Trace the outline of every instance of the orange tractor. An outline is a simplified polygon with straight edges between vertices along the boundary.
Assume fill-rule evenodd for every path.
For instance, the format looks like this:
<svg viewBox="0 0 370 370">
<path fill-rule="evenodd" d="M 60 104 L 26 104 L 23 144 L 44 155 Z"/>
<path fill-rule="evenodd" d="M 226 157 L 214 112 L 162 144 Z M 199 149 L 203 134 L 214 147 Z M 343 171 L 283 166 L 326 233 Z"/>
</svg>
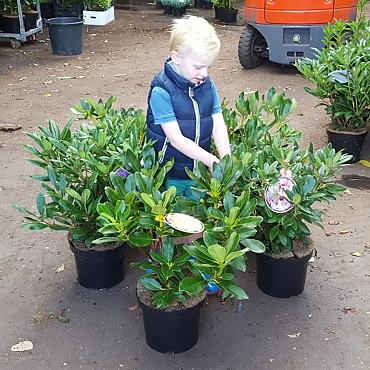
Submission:
<svg viewBox="0 0 370 370">
<path fill-rule="evenodd" d="M 305 57 L 314 58 L 313 48 L 322 49 L 323 28 L 326 24 L 339 19 L 346 21 L 355 19 L 357 0 L 245 0 L 245 18 L 246 26 L 243 30 L 239 42 L 238 53 L 240 62 L 243 67 L 249 69 L 258 67 L 266 58 L 273 62 L 284 64 L 292 64 L 298 58 Z"/>
</svg>

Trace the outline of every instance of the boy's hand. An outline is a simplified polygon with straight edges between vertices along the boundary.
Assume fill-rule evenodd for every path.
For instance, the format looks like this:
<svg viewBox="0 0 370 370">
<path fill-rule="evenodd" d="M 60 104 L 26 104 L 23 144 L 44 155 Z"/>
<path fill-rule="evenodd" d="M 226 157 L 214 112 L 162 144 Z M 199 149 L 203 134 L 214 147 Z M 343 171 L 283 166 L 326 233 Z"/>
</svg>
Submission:
<svg viewBox="0 0 370 370">
<path fill-rule="evenodd" d="M 220 158 L 224 157 L 226 155 L 231 155 L 231 153 L 229 139 L 226 126 L 223 117 L 222 113 L 218 113 L 213 115 L 212 114 L 213 122 L 213 131 L 212 133 L 218 153 Z"/>
<path fill-rule="evenodd" d="M 172 146 L 176 149 L 190 158 L 196 160 L 203 162 L 207 167 L 211 168 L 214 162 L 218 163 L 219 159 L 215 156 L 208 152 L 191 140 L 185 137 L 182 133 L 176 120 L 161 125 L 162 128 L 166 136 L 169 140 Z"/>
</svg>

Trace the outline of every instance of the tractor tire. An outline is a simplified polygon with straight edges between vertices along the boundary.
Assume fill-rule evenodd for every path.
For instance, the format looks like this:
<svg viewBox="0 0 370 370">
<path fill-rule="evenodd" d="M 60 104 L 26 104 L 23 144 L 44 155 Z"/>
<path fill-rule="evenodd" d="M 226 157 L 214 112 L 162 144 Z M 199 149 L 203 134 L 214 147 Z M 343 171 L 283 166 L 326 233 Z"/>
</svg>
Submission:
<svg viewBox="0 0 370 370">
<path fill-rule="evenodd" d="M 240 37 L 238 47 L 238 54 L 240 63 L 244 68 L 249 69 L 253 69 L 259 67 L 265 58 L 261 54 L 262 50 L 266 50 L 267 44 L 265 40 L 261 34 L 254 28 L 249 25 L 247 25 L 244 29 Z"/>
</svg>

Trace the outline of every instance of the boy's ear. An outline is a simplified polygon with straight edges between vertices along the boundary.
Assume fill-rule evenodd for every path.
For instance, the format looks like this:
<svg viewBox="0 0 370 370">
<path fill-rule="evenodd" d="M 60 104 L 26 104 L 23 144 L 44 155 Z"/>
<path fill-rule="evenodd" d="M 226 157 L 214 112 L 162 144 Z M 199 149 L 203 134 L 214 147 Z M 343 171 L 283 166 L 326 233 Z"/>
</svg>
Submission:
<svg viewBox="0 0 370 370">
<path fill-rule="evenodd" d="M 181 63 L 181 59 L 182 59 L 180 54 L 176 51 L 172 51 L 170 52 L 171 60 L 172 60 L 174 64 L 179 64 Z"/>
</svg>

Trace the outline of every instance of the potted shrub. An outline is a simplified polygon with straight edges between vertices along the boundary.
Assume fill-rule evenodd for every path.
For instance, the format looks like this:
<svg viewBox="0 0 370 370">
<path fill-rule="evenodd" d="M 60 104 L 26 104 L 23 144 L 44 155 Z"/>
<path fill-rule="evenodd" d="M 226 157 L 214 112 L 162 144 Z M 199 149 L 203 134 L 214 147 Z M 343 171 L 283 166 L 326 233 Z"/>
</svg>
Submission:
<svg viewBox="0 0 370 370">
<path fill-rule="evenodd" d="M 25 31 L 27 31 L 33 29 L 37 27 L 38 13 L 36 9 L 36 6 L 35 1 L 23 0 L 22 1 L 22 11 L 25 16 Z"/>
<path fill-rule="evenodd" d="M 304 288 L 308 260 L 315 246 L 310 239 L 310 230 L 307 225 L 312 224 L 322 227 L 321 223 L 323 211 L 315 208 L 315 203 L 334 200 L 338 194 L 345 189 L 336 183 L 334 178 L 341 164 L 347 162 L 350 156 L 334 150 L 330 144 L 322 149 L 315 150 L 311 144 L 307 149 L 301 148 L 298 141 L 301 134 L 288 125 L 289 116 L 294 112 L 296 104 L 294 99 L 285 98 L 284 94 L 277 94 L 273 88 L 264 96 L 260 97 L 257 91 L 249 94 L 241 93 L 236 104 L 236 110 L 230 109 L 224 106 L 224 116 L 229 128 L 235 161 L 242 172 L 237 181 L 236 193 L 248 190 L 256 203 L 255 213 L 264 219 L 258 227 L 259 239 L 265 244 L 266 253 L 257 255 L 257 284 L 265 293 L 277 297 L 287 297 L 300 294 Z"/>
<path fill-rule="evenodd" d="M 41 16 L 43 20 L 53 18 L 54 16 L 54 0 L 41 0 L 40 2 L 40 6 Z"/>
<path fill-rule="evenodd" d="M 202 8 L 202 0 L 194 0 L 194 8 Z"/>
<path fill-rule="evenodd" d="M 142 309 L 147 344 L 152 348 L 160 352 L 168 352 L 177 353 L 186 351 L 195 345 L 198 340 L 200 311 L 206 296 L 206 287 L 207 281 L 216 282 L 218 287 L 222 289 L 224 296 L 233 296 L 238 299 L 244 299 L 248 298 L 244 290 L 235 284 L 235 277 L 232 271 L 231 265 L 236 258 L 241 257 L 246 253 L 247 248 L 238 250 L 239 238 L 238 233 L 233 233 L 223 246 L 213 242 L 205 235 L 202 242 L 194 241 L 192 245 L 174 245 L 172 238 L 168 237 L 163 241 L 160 251 L 150 251 L 150 260 L 134 265 L 145 271 L 137 286 L 137 296 L 139 304 Z"/>
<path fill-rule="evenodd" d="M 82 18 L 83 16 L 83 8 L 84 10 L 83 0 L 56 0 L 54 4 L 54 13 L 55 17 L 75 17 Z"/>
<path fill-rule="evenodd" d="M 181 17 L 182 16 L 186 13 L 186 9 L 189 5 L 190 4 L 190 0 L 170 0 L 169 3 L 169 4 L 172 8 L 172 14 L 177 17 Z"/>
<path fill-rule="evenodd" d="M 83 15 L 85 25 L 90 25 L 103 26 L 113 21 L 114 19 L 114 6 L 112 6 L 112 0 L 85 0 L 84 4 L 84 8 Z"/>
<path fill-rule="evenodd" d="M 164 14 L 168 15 L 172 15 L 173 11 L 173 8 L 171 4 L 173 2 L 170 0 L 161 0 L 161 5 L 163 6 L 163 10 Z"/>
<path fill-rule="evenodd" d="M 216 178 L 212 179 L 212 191 L 206 194 L 205 188 L 199 190 L 205 194 L 203 199 L 198 203 L 182 197 L 176 197 L 176 190 L 173 186 L 162 192 L 165 175 L 173 163 L 167 162 L 157 176 L 152 176 L 149 168 L 140 168 L 140 164 L 131 154 L 129 159 L 123 161 L 132 173 L 126 178 L 112 178 L 112 184 L 105 189 L 109 200 L 98 208 L 102 234 L 111 241 L 120 239 L 121 220 L 115 210 L 135 203 L 140 219 L 143 239 L 148 240 L 149 234 L 152 242 L 150 250 L 142 249 L 146 256 L 145 260 L 132 265 L 145 271 L 137 284 L 137 298 L 142 309 L 147 343 L 152 348 L 160 352 L 183 352 L 194 346 L 198 339 L 199 314 L 207 291 L 222 293 L 222 297 L 234 296 L 239 299 L 247 299 L 246 293 L 236 285 L 233 270 L 245 271 L 245 253 L 251 250 L 262 252 L 265 246 L 259 241 L 250 238 L 256 234 L 256 226 L 261 223 L 262 218 L 253 214 L 257 201 L 249 199 L 249 192 L 243 192 L 237 197 L 232 196 L 230 190 L 241 172 L 235 167 L 221 174 L 222 170 L 230 167 L 231 157 L 225 157 L 214 169 L 225 191 L 217 192 Z M 183 213 L 196 216 L 203 221 L 205 232 L 200 235 L 186 237 L 184 232 L 177 231 L 169 225 L 168 216 L 176 209 L 181 209 Z M 200 164 L 200 170 L 204 178 L 207 170 Z M 201 178 L 196 178 L 200 182 L 205 183 Z"/>
<path fill-rule="evenodd" d="M 16 0 L 3 0 L 3 6 L 4 12 L 2 22 L 2 28 L 4 32 L 11 33 L 15 33 L 19 34 L 20 32 L 20 17 L 18 13 L 18 9 L 17 2 Z M 25 19 L 24 15 L 23 14 L 22 16 L 23 20 L 23 24 Z"/>
<path fill-rule="evenodd" d="M 370 113 L 370 86 L 368 82 L 370 77 L 370 41 L 369 34 L 370 20 L 364 17 L 363 10 L 367 0 L 359 1 L 358 20 L 345 23 L 338 21 L 325 27 L 324 48 L 316 53 L 316 59 L 304 58 L 296 62 L 296 67 L 308 81 L 312 82 L 315 86 L 304 88 L 308 93 L 320 99 L 331 120 L 327 128 L 328 139 L 336 150 L 344 149 L 347 153 L 353 155 L 352 162 L 357 162 L 360 158 L 361 148 L 368 129 L 367 125 Z"/>
<path fill-rule="evenodd" d="M 39 169 L 39 173 L 31 177 L 40 182 L 44 192 L 36 196 L 36 211 L 31 211 L 18 205 L 14 206 L 25 215 L 26 222 L 22 227 L 33 230 L 49 229 L 68 231 L 68 240 L 75 257 L 79 284 L 86 287 L 99 289 L 109 287 L 119 283 L 123 278 L 123 262 L 124 252 L 127 243 L 141 245 L 136 237 L 139 233 L 139 221 L 133 212 L 122 212 L 121 223 L 125 225 L 124 236 L 119 243 L 108 241 L 101 245 L 93 244 L 94 240 L 103 236 L 99 229 L 97 205 L 107 199 L 105 188 L 109 183 L 109 178 L 125 176 L 121 158 L 127 149 L 132 146 L 138 158 L 152 157 L 153 150 L 150 144 L 145 145 L 138 132 L 143 126 L 144 117 L 141 111 L 126 110 L 115 111 L 112 107 L 115 98 L 110 98 L 106 103 L 89 100 L 83 102 L 73 111 L 84 115 L 86 120 L 74 131 L 70 128 L 74 122 L 72 118 L 61 130 L 51 119 L 47 127 L 39 126 L 37 132 L 27 134 L 33 140 L 34 145 L 28 144 L 24 147 L 34 156 L 28 161 Z"/>
<path fill-rule="evenodd" d="M 212 9 L 213 5 L 213 2 L 210 0 L 201 0 L 201 6 L 205 8 L 206 9 Z"/>
<path fill-rule="evenodd" d="M 234 8 L 235 4 L 235 0 L 212 0 L 213 4 L 215 8 L 215 17 L 221 21 L 227 23 L 235 23 L 237 19 L 238 9 Z"/>
</svg>

